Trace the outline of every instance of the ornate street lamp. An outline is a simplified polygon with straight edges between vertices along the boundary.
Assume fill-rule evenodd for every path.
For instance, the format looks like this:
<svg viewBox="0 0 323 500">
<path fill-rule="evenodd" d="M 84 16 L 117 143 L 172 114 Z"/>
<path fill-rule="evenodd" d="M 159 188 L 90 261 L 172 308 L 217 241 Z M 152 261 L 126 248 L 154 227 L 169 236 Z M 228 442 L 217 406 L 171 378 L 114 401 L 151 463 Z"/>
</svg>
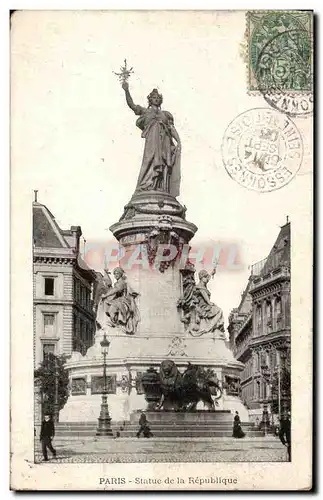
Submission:
<svg viewBox="0 0 323 500">
<path fill-rule="evenodd" d="M 96 433 L 97 436 L 108 436 L 113 437 L 111 426 L 111 418 L 109 414 L 108 406 L 107 401 L 107 386 L 106 363 L 106 357 L 108 353 L 110 344 L 109 340 L 106 337 L 105 333 L 103 339 L 100 344 L 103 357 L 103 384 L 102 399 L 101 406 L 100 415 L 98 419 L 98 425 Z"/>
</svg>

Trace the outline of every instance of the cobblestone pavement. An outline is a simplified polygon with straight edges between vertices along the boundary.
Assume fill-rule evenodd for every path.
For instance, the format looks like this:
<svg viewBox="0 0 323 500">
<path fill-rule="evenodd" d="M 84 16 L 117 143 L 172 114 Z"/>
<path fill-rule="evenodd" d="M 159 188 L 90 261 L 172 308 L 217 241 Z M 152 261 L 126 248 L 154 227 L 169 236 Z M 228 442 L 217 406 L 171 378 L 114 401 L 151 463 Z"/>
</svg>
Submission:
<svg viewBox="0 0 323 500">
<path fill-rule="evenodd" d="M 153 462 L 273 462 L 287 461 L 286 449 L 277 438 L 269 437 L 267 438 L 260 438 L 237 440 L 230 438 L 169 439 L 165 438 L 139 439 L 117 439 L 95 438 L 87 440 L 72 440 L 63 442 L 53 443 L 57 451 L 57 459 L 52 458 L 49 451 L 49 463 L 88 463 L 105 462 L 109 463 L 136 462 L 148 463 Z M 38 441 L 35 447 L 35 462 L 42 462 L 42 457 Z"/>
</svg>

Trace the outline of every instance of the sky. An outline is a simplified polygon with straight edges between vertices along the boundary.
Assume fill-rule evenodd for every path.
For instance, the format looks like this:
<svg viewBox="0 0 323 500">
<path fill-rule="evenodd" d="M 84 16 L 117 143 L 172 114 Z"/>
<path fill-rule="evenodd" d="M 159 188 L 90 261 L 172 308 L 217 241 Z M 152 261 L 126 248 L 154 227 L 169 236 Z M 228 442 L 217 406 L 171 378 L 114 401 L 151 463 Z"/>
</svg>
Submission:
<svg viewBox="0 0 323 500">
<path fill-rule="evenodd" d="M 114 239 L 107 229 L 119 219 L 135 188 L 140 167 L 144 143 L 135 124 L 136 117 L 126 105 L 123 91 L 114 72 L 118 72 L 125 58 L 135 71 L 129 82 L 135 104 L 146 105 L 146 96 L 156 86 L 164 96 L 163 109 L 172 112 L 182 144 L 182 180 L 179 201 L 187 206 L 187 219 L 197 225 L 198 231 L 192 242 L 197 245 L 212 242 L 236 243 L 241 250 L 243 265 L 240 270 L 222 269 L 211 283 L 212 299 L 223 309 L 226 321 L 232 308 L 237 307 L 249 276 L 249 266 L 267 256 L 288 214 L 293 227 L 301 228 L 310 211 L 312 183 L 310 120 L 296 117 L 294 121 L 303 138 L 304 152 L 302 165 L 294 179 L 284 188 L 268 193 L 260 193 L 243 188 L 226 173 L 221 154 L 221 145 L 226 128 L 235 117 L 247 110 L 269 106 L 262 97 L 248 94 L 244 12 L 152 12 L 28 11 L 13 14 L 11 37 L 11 182 L 20 197 L 19 209 L 22 214 L 30 209 L 34 189 L 38 189 L 38 200 L 49 208 L 62 228 L 80 225 L 87 242 Z"/>
</svg>

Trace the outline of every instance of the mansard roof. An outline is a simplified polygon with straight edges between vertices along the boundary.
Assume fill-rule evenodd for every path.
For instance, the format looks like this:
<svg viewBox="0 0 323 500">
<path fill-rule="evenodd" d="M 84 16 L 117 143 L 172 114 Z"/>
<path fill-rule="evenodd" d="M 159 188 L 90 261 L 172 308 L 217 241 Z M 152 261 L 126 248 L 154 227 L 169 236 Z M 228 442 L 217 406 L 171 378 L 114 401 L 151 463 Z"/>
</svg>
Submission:
<svg viewBox="0 0 323 500">
<path fill-rule="evenodd" d="M 273 270 L 283 266 L 290 267 L 290 250 L 291 246 L 290 233 L 290 224 L 289 222 L 282 226 L 275 242 L 267 258 L 257 263 L 252 266 L 252 271 L 245 289 L 242 294 L 240 302 L 237 308 L 236 308 L 231 311 L 229 320 L 240 320 L 244 317 L 247 318 L 251 311 L 252 307 L 252 297 L 250 293 L 250 289 L 254 290 L 253 281 L 256 276 L 260 277 L 265 276 Z"/>
<path fill-rule="evenodd" d="M 271 271 L 280 267 L 285 266 L 290 267 L 290 251 L 291 247 L 290 230 L 290 222 L 282 226 L 275 243 L 270 252 L 261 273 L 261 277 L 267 274 Z"/>
<path fill-rule="evenodd" d="M 248 314 L 250 312 L 252 305 L 252 299 L 249 293 L 249 291 L 251 284 L 251 277 L 249 277 L 247 285 L 244 291 L 243 291 L 240 303 L 238 307 L 239 312 Z"/>
<path fill-rule="evenodd" d="M 42 248 L 70 248 L 70 246 L 64 237 L 64 231 L 61 230 L 56 221 L 53 215 L 46 206 L 34 201 L 33 206 L 33 242 L 35 247 Z"/>
</svg>

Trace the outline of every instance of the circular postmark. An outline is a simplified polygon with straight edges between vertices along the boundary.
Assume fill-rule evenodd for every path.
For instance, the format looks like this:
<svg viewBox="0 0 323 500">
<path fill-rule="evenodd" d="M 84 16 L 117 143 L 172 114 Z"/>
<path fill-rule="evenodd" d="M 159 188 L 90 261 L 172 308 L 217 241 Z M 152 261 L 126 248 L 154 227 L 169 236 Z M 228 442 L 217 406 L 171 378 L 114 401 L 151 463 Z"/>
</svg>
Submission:
<svg viewBox="0 0 323 500">
<path fill-rule="evenodd" d="M 268 104 L 279 111 L 292 116 L 306 116 L 312 114 L 313 108 L 312 40 L 310 27 L 305 25 L 303 20 L 294 13 L 273 12 L 264 16 L 261 21 L 253 31 L 251 38 L 251 65 L 258 89 L 262 94 Z"/>
<path fill-rule="evenodd" d="M 302 65 L 295 48 L 293 54 L 288 48 L 288 43 L 295 43 L 296 48 L 298 46 L 297 41 L 300 40 L 301 32 L 297 31 L 283 32 L 267 43 L 259 54 L 255 74 L 258 84 L 259 89 L 267 103 L 277 110 L 291 116 L 307 116 L 313 114 L 313 95 L 310 89 L 312 88 L 312 79 L 311 72 L 306 63 Z M 308 44 L 304 44 L 306 48 Z"/>
<path fill-rule="evenodd" d="M 301 136 L 296 126 L 289 117 L 270 108 L 254 108 L 241 114 L 230 123 L 225 132 L 222 144 L 222 156 L 225 167 L 230 177 L 246 188 L 261 192 L 269 192 L 287 185 L 296 174 L 300 167 L 303 155 L 303 145 Z"/>
</svg>

